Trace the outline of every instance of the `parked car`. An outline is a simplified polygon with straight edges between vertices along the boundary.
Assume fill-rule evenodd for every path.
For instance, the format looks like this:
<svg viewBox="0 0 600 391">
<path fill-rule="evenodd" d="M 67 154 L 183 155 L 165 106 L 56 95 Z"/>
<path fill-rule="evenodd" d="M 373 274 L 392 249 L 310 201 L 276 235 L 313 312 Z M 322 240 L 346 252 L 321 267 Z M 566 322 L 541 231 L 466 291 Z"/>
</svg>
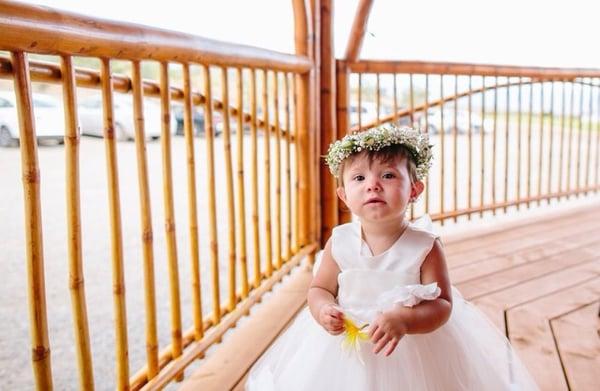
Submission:
<svg viewBox="0 0 600 391">
<path fill-rule="evenodd" d="M 38 140 L 51 140 L 60 144 L 64 143 L 64 114 L 61 102 L 51 96 L 34 92 L 32 95 L 35 123 L 36 136 Z M 16 101 L 16 97 L 14 91 L 2 91 L 0 94 L 0 147 L 19 146 L 19 122 Z"/>
<path fill-rule="evenodd" d="M 375 121 L 377 117 L 376 105 L 372 103 L 366 102 L 361 102 L 360 113 L 361 113 L 360 118 L 362 125 Z M 359 121 L 359 109 L 358 104 L 352 103 L 349 108 L 350 114 L 350 127 L 358 126 Z"/>
<path fill-rule="evenodd" d="M 103 121 L 103 108 L 101 96 L 93 96 L 93 97 L 81 100 L 78 106 L 78 111 L 81 134 L 102 137 L 104 128 Z M 133 104 L 132 95 L 115 94 L 113 98 L 114 122 L 117 140 L 133 140 L 135 136 Z M 161 134 L 161 111 L 159 103 L 154 100 L 146 98 L 143 103 L 144 115 L 144 129 L 146 138 L 151 139 L 158 139 Z M 171 120 L 171 132 L 175 130 L 176 122 L 172 115 Z"/>
<path fill-rule="evenodd" d="M 183 105 L 179 103 L 172 104 L 172 116 L 176 122 L 174 134 L 177 135 L 184 135 L 184 112 Z M 204 134 L 205 128 L 205 120 L 203 108 L 197 107 L 193 107 L 192 111 L 193 121 L 194 135 L 198 136 Z M 222 133 L 222 116 L 217 112 L 213 110 L 213 126 L 216 137 Z"/>
<path fill-rule="evenodd" d="M 483 120 L 481 116 L 475 112 L 471 112 L 471 129 L 472 133 L 480 133 L 482 130 L 486 133 L 490 132 L 492 127 L 488 120 Z M 428 132 L 431 134 L 439 134 L 442 126 L 442 111 L 438 111 L 430 112 L 427 117 L 427 122 Z M 456 115 L 456 130 L 458 134 L 466 134 L 469 130 L 469 111 L 465 110 L 457 110 Z M 451 133 L 454 131 L 455 123 L 454 110 L 448 109 L 443 111 L 443 125 L 445 133 Z M 419 121 L 419 126 L 424 130 L 426 125 L 425 116 L 422 116 Z"/>
</svg>

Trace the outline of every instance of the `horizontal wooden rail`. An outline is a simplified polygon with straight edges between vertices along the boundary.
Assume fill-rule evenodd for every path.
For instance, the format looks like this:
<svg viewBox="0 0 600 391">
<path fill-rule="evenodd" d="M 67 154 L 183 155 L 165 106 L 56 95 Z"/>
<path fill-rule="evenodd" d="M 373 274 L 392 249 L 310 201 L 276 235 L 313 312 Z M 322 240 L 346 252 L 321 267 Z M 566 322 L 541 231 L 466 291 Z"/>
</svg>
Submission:
<svg viewBox="0 0 600 391">
<path fill-rule="evenodd" d="M 63 75 L 59 65 L 42 61 L 29 61 L 31 81 L 59 84 L 63 83 Z M 74 69 L 76 85 L 81 87 L 101 89 L 101 75 L 99 71 L 88 69 L 78 68 Z M 126 93 L 132 92 L 132 81 L 130 77 L 123 75 L 111 74 L 113 89 L 115 92 Z M 160 84 L 154 81 L 144 80 L 142 84 L 143 92 L 145 96 L 160 98 L 161 95 Z M 9 58 L 0 56 L 0 79 L 8 79 L 12 80 L 14 76 L 14 70 Z M 184 102 L 184 92 L 183 88 L 175 87 L 170 87 L 170 97 L 172 101 Z M 205 96 L 195 91 L 192 95 L 192 102 L 194 106 L 204 105 L 206 101 Z M 224 106 L 222 102 L 216 99 L 212 99 L 213 103 L 213 109 L 223 113 Z M 242 118 L 244 124 L 249 124 L 253 121 L 251 114 L 243 113 Z M 238 108 L 229 105 L 229 115 L 238 118 Z M 264 128 L 266 123 L 261 119 L 257 118 L 257 128 Z M 276 132 L 276 126 L 272 124 L 268 126 L 271 132 Z M 287 129 L 279 128 L 283 135 L 287 135 Z M 295 137 L 291 135 L 291 140 L 294 141 Z"/>
<path fill-rule="evenodd" d="M 552 79 L 564 79 L 580 77 L 600 77 L 600 69 L 576 68 L 527 67 L 503 65 L 491 65 L 467 63 L 455 63 L 412 61 L 396 61 L 360 60 L 362 61 L 352 62 L 347 64 L 350 71 L 356 73 L 395 73 L 432 74 L 455 75 L 471 75 L 488 76 L 511 77 L 526 77 Z"/>
<path fill-rule="evenodd" d="M 136 24 L 110 21 L 63 11 L 57 12 L 50 8 L 3 1 L 0 5 L 0 45 L 3 49 L 51 54 L 65 54 L 133 60 L 175 61 L 182 63 L 196 63 L 222 66 L 264 68 L 305 73 L 311 69 L 311 62 L 307 57 L 281 53 L 249 46 L 223 42 Z"/>
</svg>

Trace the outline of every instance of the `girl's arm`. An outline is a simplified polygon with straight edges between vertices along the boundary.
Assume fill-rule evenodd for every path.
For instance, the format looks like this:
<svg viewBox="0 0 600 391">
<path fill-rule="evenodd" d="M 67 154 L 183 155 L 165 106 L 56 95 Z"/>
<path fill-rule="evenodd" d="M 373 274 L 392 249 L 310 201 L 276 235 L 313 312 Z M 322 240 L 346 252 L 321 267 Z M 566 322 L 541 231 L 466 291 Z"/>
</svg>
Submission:
<svg viewBox="0 0 600 391">
<path fill-rule="evenodd" d="M 314 319 L 331 334 L 336 335 L 344 331 L 343 318 L 343 313 L 336 308 L 336 298 L 338 288 L 337 277 L 340 272 L 338 265 L 334 260 L 331 254 L 331 239 L 329 239 L 323 251 L 320 266 L 310 285 L 307 297 L 309 308 Z"/>
<path fill-rule="evenodd" d="M 443 251 L 440 241 L 436 240 L 430 252 L 421 266 L 421 284 L 427 284 L 436 282 L 441 291 L 440 295 L 436 300 L 424 301 L 413 307 L 396 306 L 393 310 L 383 313 L 378 316 L 370 329 L 371 341 L 375 343 L 374 352 L 378 354 L 387 344 L 386 355 L 391 354 L 399 341 L 405 334 L 418 334 L 431 332 L 444 324 L 449 318 L 452 307 L 451 287 Z"/>
</svg>

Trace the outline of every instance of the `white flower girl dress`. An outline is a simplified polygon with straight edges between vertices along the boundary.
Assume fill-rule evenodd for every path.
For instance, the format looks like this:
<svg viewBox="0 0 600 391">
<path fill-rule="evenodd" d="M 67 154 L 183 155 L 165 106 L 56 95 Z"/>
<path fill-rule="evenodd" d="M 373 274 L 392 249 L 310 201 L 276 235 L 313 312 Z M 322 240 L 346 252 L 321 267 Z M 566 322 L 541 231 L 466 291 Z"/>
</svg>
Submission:
<svg viewBox="0 0 600 391">
<path fill-rule="evenodd" d="M 459 390 L 538 390 L 536 385 L 506 339 L 480 311 L 463 299 L 458 291 L 453 287 L 453 309 L 450 319 L 441 327 L 430 333 L 404 336 L 390 356 L 372 354 L 373 344 L 369 341 L 362 341 L 359 351 L 342 348 L 343 335 L 331 336 L 312 318 L 308 308 L 303 309 L 291 325 L 255 364 L 248 376 L 246 389 L 252 391 L 319 391 L 355 390 L 361 391 L 413 390 L 417 391 L 436 390 L 444 391 Z M 419 222 L 411 223 L 397 241 L 384 253 L 373 257 L 368 247 L 362 240 L 360 222 L 352 222 L 334 228 L 332 236 L 332 254 L 341 271 L 338 277 L 339 288 L 337 300 L 342 311 L 358 325 L 370 322 L 378 312 L 395 305 L 412 306 L 423 300 L 433 299 L 440 294 L 436 284 L 420 285 L 420 267 L 432 247 L 437 236 L 433 234 L 427 217 Z"/>
</svg>

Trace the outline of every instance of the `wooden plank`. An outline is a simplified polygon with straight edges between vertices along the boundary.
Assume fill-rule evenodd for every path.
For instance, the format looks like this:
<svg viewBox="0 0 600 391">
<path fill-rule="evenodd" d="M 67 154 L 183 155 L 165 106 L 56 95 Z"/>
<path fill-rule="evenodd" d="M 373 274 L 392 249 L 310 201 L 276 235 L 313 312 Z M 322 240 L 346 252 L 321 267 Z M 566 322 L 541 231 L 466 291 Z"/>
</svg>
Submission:
<svg viewBox="0 0 600 391">
<path fill-rule="evenodd" d="M 550 326 L 553 332 L 564 369 L 569 385 L 572 390 L 590 391 L 598 389 L 598 372 L 600 368 L 600 339 L 598 335 L 599 326 L 598 309 L 600 302 L 598 300 L 573 311 L 562 315 L 550 321 Z"/>
<path fill-rule="evenodd" d="M 468 237 L 469 230 L 462 234 L 468 238 L 461 240 L 460 236 L 456 237 L 454 234 L 442 235 L 443 240 L 446 246 L 446 254 L 452 255 L 481 249 L 487 247 L 491 244 L 507 243 L 512 240 L 521 239 L 525 236 L 538 235 L 546 234 L 550 231 L 558 231 L 566 225 L 574 227 L 581 225 L 595 225 L 600 215 L 600 207 L 597 212 L 595 208 L 584 213 L 560 217 L 538 221 L 532 224 L 527 223 L 515 225 L 509 223 L 496 225 L 498 230 L 490 232 L 483 231 L 480 235 L 476 235 L 478 231 L 482 231 L 483 229 L 474 228 L 470 230 L 476 236 L 472 237 Z"/>
<path fill-rule="evenodd" d="M 580 249 L 575 247 L 569 251 L 565 252 L 561 252 L 549 257 L 540 257 L 532 262 L 528 262 L 518 266 L 485 275 L 478 278 L 474 278 L 463 283 L 455 285 L 468 300 L 483 296 L 492 292 L 518 285 L 537 278 L 555 273 L 570 267 L 597 259 L 597 255 L 600 250 L 600 242 L 597 242 L 593 248 Z M 596 254 L 592 254 L 590 250 L 596 251 Z"/>
<path fill-rule="evenodd" d="M 480 310 L 486 314 L 489 318 L 501 331 L 505 332 L 504 315 L 504 311 L 508 310 L 521 304 L 527 302 L 546 296 L 555 292 L 563 292 L 565 289 L 582 284 L 589 280 L 597 278 L 600 273 L 600 260 L 596 259 L 595 260 L 549 275 L 529 281 L 511 288 L 502 290 L 489 295 L 472 300 L 472 303 L 476 305 Z"/>
<path fill-rule="evenodd" d="M 542 390 L 569 389 L 564 375 L 550 326 L 549 319 L 589 303 L 595 302 L 600 295 L 600 278 L 596 278 L 586 283 L 575 285 L 569 289 L 551 294 L 534 301 L 526 303 L 507 311 L 507 321 L 511 343 Z"/>
<path fill-rule="evenodd" d="M 542 233 L 561 226 L 569 225 L 576 226 L 582 223 L 597 222 L 600 215 L 600 204 L 596 203 L 570 211 L 566 210 L 554 212 L 549 212 L 545 215 L 528 218 L 520 218 L 514 221 L 502 223 L 495 222 L 489 225 L 479 224 L 472 224 L 475 227 L 461 230 L 453 227 L 448 233 L 441 234 L 446 248 L 446 254 L 450 255 L 463 252 L 470 250 L 479 249 L 487 246 L 489 242 L 499 241 L 504 242 L 509 238 L 517 239 L 522 238 L 523 234 L 529 235 L 537 232 Z"/>
<path fill-rule="evenodd" d="M 263 353 L 284 329 L 306 302 L 306 293 L 312 277 L 312 271 L 307 266 L 300 266 L 270 298 L 256 308 L 256 310 L 246 322 L 235 329 L 207 361 L 182 384 L 179 391 L 205 390 L 229 390 L 235 387 L 254 363 Z"/>
</svg>

